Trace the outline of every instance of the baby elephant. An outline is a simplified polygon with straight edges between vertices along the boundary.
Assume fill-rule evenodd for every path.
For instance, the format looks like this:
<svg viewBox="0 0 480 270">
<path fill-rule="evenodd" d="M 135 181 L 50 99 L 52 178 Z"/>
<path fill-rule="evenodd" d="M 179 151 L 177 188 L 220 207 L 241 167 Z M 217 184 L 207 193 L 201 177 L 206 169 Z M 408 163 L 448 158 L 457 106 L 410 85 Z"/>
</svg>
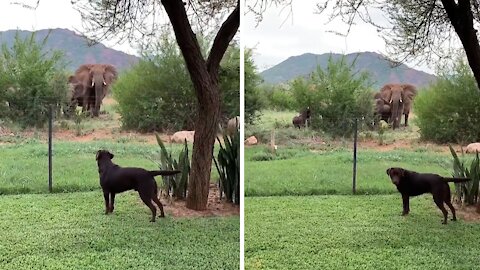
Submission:
<svg viewBox="0 0 480 270">
<path fill-rule="evenodd" d="M 453 218 L 451 219 L 455 222 L 456 218 L 455 210 L 451 202 L 451 194 L 448 182 L 460 183 L 469 181 L 471 179 L 465 178 L 457 178 L 443 177 L 436 174 L 426 173 L 419 173 L 401 168 L 389 168 L 386 172 L 391 179 L 392 183 L 396 186 L 398 191 L 401 193 L 403 201 L 403 211 L 402 215 L 406 215 L 410 212 L 409 205 L 409 197 L 416 196 L 426 193 L 430 193 L 433 195 L 433 199 L 438 208 L 442 211 L 444 217 L 442 223 L 447 225 L 447 217 L 448 213 L 444 206 L 445 203 L 450 208 Z"/>
<path fill-rule="evenodd" d="M 112 213 L 114 209 L 114 200 L 116 194 L 132 189 L 138 192 L 141 199 L 150 209 L 152 214 L 151 222 L 155 222 L 156 212 L 156 207 L 153 205 L 152 200 L 159 208 L 161 213 L 159 217 L 164 217 L 164 213 L 163 206 L 158 198 L 158 189 L 154 176 L 163 175 L 173 175 L 181 172 L 176 170 L 168 171 L 150 171 L 140 168 L 129 167 L 123 168 L 115 164 L 111 161 L 115 155 L 106 150 L 99 150 L 96 155 L 96 159 L 100 178 L 100 184 L 103 191 L 105 202 L 105 214 Z"/>
</svg>

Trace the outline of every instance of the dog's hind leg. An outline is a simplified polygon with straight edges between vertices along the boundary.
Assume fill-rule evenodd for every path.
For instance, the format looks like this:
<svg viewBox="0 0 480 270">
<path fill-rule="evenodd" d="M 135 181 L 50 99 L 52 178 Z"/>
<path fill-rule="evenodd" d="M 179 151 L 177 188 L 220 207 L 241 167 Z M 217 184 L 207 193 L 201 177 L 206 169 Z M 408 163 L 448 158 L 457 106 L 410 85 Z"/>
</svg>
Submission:
<svg viewBox="0 0 480 270">
<path fill-rule="evenodd" d="M 447 224 L 447 219 L 448 213 L 444 206 L 444 203 L 442 199 L 434 197 L 434 201 L 439 209 L 442 211 L 444 218 L 442 224 Z"/>
<path fill-rule="evenodd" d="M 151 222 L 155 222 L 156 213 L 156 209 L 152 202 L 152 194 L 148 193 L 139 193 L 140 197 L 145 204 L 150 208 L 152 215 Z"/>
<path fill-rule="evenodd" d="M 450 209 L 452 213 L 453 217 L 451 220 L 454 221 L 458 220 L 456 218 L 456 214 L 455 209 L 451 202 L 449 201 L 447 201 L 445 202 Z"/>
<path fill-rule="evenodd" d="M 452 213 L 453 217 L 451 220 L 454 221 L 458 220 L 456 218 L 456 214 L 455 209 L 451 202 L 451 193 L 449 188 L 448 187 L 446 195 L 445 202 L 450 209 Z"/>
<path fill-rule="evenodd" d="M 159 217 L 165 217 L 163 206 L 159 199 L 158 198 L 156 193 L 155 196 L 152 198 L 153 200 L 156 204 L 160 210 L 160 212 L 161 212 Z"/>
</svg>

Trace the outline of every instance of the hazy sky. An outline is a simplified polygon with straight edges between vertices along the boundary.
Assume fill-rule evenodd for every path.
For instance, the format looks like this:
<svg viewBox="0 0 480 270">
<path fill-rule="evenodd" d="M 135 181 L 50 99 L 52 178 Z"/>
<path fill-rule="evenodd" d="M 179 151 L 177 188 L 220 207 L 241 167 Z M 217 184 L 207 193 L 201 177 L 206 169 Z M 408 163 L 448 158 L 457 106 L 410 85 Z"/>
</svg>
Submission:
<svg viewBox="0 0 480 270">
<path fill-rule="evenodd" d="M 81 30 L 82 26 L 80 14 L 75 10 L 73 8 L 70 0 L 41 0 L 37 10 L 30 10 L 14 4 L 10 4 L 13 2 L 20 2 L 32 5 L 36 5 L 36 0 L 0 0 L 0 31 L 15 29 L 28 30 L 39 30 L 49 28 L 66 28 L 72 30 L 76 29 Z M 132 54 L 137 52 L 126 43 L 116 45 L 115 42 L 102 41 L 106 46 Z"/>
<path fill-rule="evenodd" d="M 385 43 L 379 36 L 375 28 L 368 24 L 360 22 L 353 26 L 351 31 L 347 37 L 339 36 L 328 31 L 346 32 L 347 26 L 338 20 L 327 24 L 327 14 L 314 14 L 316 0 L 293 1 L 291 13 L 290 8 L 270 6 L 264 14 L 263 21 L 257 26 L 252 13 L 247 13 L 242 22 L 242 37 L 245 47 L 255 48 L 255 61 L 259 70 L 263 70 L 279 63 L 289 57 L 309 52 L 319 54 L 332 52 L 337 53 L 349 53 L 363 51 L 370 51 L 385 54 Z M 425 66 L 420 66 L 409 63 L 405 63 L 410 66 L 433 74 L 431 69 Z M 386 21 L 382 14 L 373 12 L 372 16 L 377 20 Z M 248 0 L 247 3 L 255 0 Z"/>
</svg>

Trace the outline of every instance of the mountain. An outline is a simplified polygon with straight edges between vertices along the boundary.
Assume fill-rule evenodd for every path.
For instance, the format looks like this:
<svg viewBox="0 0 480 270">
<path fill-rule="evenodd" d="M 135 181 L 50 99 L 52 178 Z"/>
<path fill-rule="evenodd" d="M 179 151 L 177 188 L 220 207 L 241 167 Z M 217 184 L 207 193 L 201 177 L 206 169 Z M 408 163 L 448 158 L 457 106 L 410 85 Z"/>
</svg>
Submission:
<svg viewBox="0 0 480 270">
<path fill-rule="evenodd" d="M 81 64 L 90 63 L 107 63 L 116 66 L 119 71 L 130 67 L 134 64 L 138 62 L 139 58 L 120 51 L 109 48 L 100 43 L 90 46 L 89 47 L 85 38 L 68 29 L 46 29 L 36 31 L 35 40 L 38 42 L 42 42 L 45 37 L 49 34 L 48 38 L 45 45 L 45 49 L 50 50 L 61 50 L 64 54 L 64 58 L 67 63 L 67 69 L 73 71 L 78 68 Z M 7 30 L 7 31 L 0 32 L 0 43 L 6 43 L 8 47 L 12 47 L 17 30 Z M 30 31 L 18 30 L 19 36 L 23 39 L 30 36 L 33 33 Z"/>
<path fill-rule="evenodd" d="M 354 72 L 362 71 L 366 71 L 371 74 L 371 78 L 375 82 L 374 87 L 378 88 L 387 83 L 409 83 L 419 87 L 427 86 L 431 82 L 435 81 L 436 77 L 431 74 L 411 68 L 403 64 L 393 68 L 391 62 L 381 55 L 373 52 L 359 52 L 345 55 L 348 64 L 356 60 L 355 65 Z M 275 84 L 279 83 L 286 82 L 300 76 L 307 76 L 313 72 L 319 64 L 322 69 L 326 68 L 330 56 L 334 60 L 339 60 L 344 55 L 332 53 L 319 54 L 306 53 L 298 56 L 293 56 L 278 64 L 260 73 L 263 78 L 265 83 Z"/>
</svg>

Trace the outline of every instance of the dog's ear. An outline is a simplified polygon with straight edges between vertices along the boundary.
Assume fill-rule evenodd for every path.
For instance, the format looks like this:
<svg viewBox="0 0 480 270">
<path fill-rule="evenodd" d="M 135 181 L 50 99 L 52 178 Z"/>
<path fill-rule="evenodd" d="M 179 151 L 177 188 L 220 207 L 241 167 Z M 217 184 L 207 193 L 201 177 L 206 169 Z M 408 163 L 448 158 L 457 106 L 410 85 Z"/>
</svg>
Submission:
<svg viewBox="0 0 480 270">
<path fill-rule="evenodd" d="M 112 159 L 114 158 L 114 154 L 113 154 L 109 152 L 108 152 L 111 160 Z"/>
<path fill-rule="evenodd" d="M 400 177 L 404 177 L 405 175 L 405 170 L 403 169 L 399 169 L 399 173 Z"/>
<path fill-rule="evenodd" d="M 101 152 L 101 150 L 98 150 L 96 154 L 96 160 L 98 161 L 99 156 Z"/>
<path fill-rule="evenodd" d="M 390 168 L 386 170 L 386 174 L 390 176 L 390 172 L 391 168 Z"/>
</svg>

